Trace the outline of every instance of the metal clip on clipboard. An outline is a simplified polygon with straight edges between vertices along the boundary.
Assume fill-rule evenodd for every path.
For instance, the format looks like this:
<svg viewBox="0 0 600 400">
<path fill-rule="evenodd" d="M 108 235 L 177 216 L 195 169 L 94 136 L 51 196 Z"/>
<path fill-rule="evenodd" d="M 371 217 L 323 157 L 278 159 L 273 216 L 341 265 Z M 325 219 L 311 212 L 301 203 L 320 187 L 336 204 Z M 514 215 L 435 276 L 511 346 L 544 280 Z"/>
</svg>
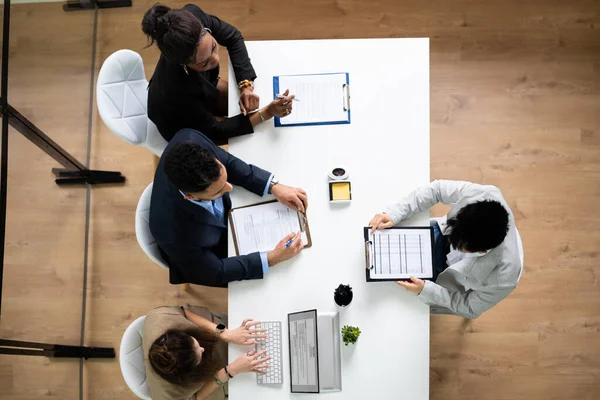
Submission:
<svg viewBox="0 0 600 400">
<path fill-rule="evenodd" d="M 373 269 L 373 266 L 371 262 L 372 257 L 371 256 L 371 245 L 373 244 L 372 241 L 368 240 L 366 241 L 365 242 L 365 251 L 366 265 L 366 269 L 369 270 Z"/>
<path fill-rule="evenodd" d="M 350 91 L 349 84 L 344 83 L 342 86 L 343 93 L 344 99 L 344 111 L 350 111 Z"/>
<path fill-rule="evenodd" d="M 305 214 L 299 211 L 297 212 L 300 228 L 301 228 L 301 232 L 305 232 L 306 231 L 306 227 L 307 221 Z"/>
</svg>

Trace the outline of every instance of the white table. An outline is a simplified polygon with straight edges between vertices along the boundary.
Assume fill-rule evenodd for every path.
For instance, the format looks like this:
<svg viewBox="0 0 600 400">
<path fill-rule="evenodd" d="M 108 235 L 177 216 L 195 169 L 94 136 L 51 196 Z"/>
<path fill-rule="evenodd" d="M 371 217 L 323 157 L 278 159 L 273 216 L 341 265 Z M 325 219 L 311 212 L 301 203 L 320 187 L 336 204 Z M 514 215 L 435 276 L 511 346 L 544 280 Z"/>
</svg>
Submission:
<svg viewBox="0 0 600 400">
<path fill-rule="evenodd" d="M 230 140 L 229 151 L 238 157 L 272 172 L 285 184 L 306 189 L 309 197 L 308 217 L 313 245 L 294 259 L 271 268 L 265 279 L 229 283 L 229 321 L 232 326 L 249 317 L 263 321 L 278 320 L 283 322 L 283 335 L 287 338 L 287 313 L 304 310 L 337 311 L 332 292 L 340 283 L 349 284 L 354 288 L 354 299 L 350 307 L 340 313 L 341 325 L 359 326 L 362 333 L 355 346 L 342 347 L 342 392 L 314 395 L 290 394 L 289 355 L 288 342 L 283 340 L 284 384 L 277 388 L 257 386 L 255 374 L 239 375 L 229 383 L 231 400 L 250 399 L 324 398 L 335 399 L 429 399 L 429 309 L 412 294 L 392 282 L 366 284 L 363 227 L 386 204 L 400 199 L 417 186 L 429 182 L 429 39 L 360 39 L 356 40 L 265 41 L 245 43 L 258 76 L 255 90 L 264 106 L 272 97 L 272 77 L 277 75 L 325 72 L 350 72 L 352 123 L 345 125 L 275 128 L 272 120 L 259 125 L 254 134 Z M 329 204 L 327 172 L 335 166 L 343 166 L 349 171 L 352 184 L 352 200 L 350 204 Z M 232 193 L 233 207 L 259 202 L 261 199 L 237 187 Z M 232 115 L 239 113 L 237 90 L 233 72 L 230 65 L 229 110 Z M 428 225 L 428 213 L 423 213 L 406 222 L 413 225 Z M 228 357 L 232 360 L 249 349 L 230 345 Z M 235 254 L 230 234 L 229 253 Z"/>
</svg>

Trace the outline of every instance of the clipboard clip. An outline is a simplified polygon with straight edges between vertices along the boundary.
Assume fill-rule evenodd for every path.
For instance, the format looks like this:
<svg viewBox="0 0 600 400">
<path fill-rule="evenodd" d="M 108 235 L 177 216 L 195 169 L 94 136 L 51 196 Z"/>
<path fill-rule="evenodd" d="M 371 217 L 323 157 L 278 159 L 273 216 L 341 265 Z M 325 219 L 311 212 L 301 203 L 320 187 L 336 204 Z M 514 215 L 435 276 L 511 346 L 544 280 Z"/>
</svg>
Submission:
<svg viewBox="0 0 600 400">
<path fill-rule="evenodd" d="M 303 213 L 299 211 L 297 213 L 299 221 L 299 224 L 302 232 L 305 232 L 306 230 L 307 219 L 304 213 Z"/>
<path fill-rule="evenodd" d="M 373 266 L 371 262 L 371 249 L 372 241 L 368 240 L 366 241 L 365 242 L 365 251 L 366 265 L 366 269 L 369 270 L 373 269 Z"/>
<path fill-rule="evenodd" d="M 344 83 L 342 87 L 344 99 L 344 103 L 343 108 L 344 106 L 344 111 L 350 111 L 350 89 L 349 84 L 345 83 Z"/>
</svg>

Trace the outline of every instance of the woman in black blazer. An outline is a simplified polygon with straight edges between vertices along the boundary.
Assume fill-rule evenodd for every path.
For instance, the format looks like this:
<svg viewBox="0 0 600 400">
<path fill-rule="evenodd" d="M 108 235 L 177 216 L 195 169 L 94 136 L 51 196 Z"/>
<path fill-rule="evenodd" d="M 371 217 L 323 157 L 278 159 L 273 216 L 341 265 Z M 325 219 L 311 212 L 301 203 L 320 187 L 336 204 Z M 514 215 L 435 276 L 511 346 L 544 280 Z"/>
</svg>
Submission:
<svg viewBox="0 0 600 400">
<path fill-rule="evenodd" d="M 145 13 L 142 23 L 142 30 L 150 38 L 150 46 L 155 42 L 162 53 L 149 84 L 148 103 L 148 116 L 156 125 L 162 136 L 168 141 L 181 129 L 190 128 L 200 131 L 214 141 L 223 142 L 231 137 L 252 133 L 254 126 L 275 116 L 284 117 L 291 113 L 293 96 L 288 96 L 288 91 L 265 107 L 259 109 L 259 97 L 253 92 L 256 75 L 251 63 L 241 34 L 236 28 L 201 10 L 198 6 L 189 4 L 181 9 L 172 9 L 167 6 L 157 3 Z M 219 44 L 227 47 L 241 94 L 239 103 L 242 114 L 227 119 L 227 103 L 228 87 L 227 82 L 219 79 Z"/>
</svg>

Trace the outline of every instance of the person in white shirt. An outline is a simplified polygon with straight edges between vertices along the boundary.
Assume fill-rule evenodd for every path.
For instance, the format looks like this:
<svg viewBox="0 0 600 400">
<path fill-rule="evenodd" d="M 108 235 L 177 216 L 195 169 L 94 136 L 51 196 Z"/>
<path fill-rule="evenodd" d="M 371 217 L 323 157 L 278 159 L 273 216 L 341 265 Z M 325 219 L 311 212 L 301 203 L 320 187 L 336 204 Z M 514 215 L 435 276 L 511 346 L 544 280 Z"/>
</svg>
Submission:
<svg viewBox="0 0 600 400">
<path fill-rule="evenodd" d="M 389 228 L 419 212 L 426 211 L 439 202 L 452 206 L 450 212 L 440 221 L 430 220 L 434 231 L 434 263 L 435 275 L 433 281 L 410 278 L 410 282 L 396 282 L 407 290 L 416 293 L 423 302 L 430 305 L 432 314 L 453 314 L 472 319 L 476 318 L 505 298 L 516 287 L 522 268 L 516 229 L 513 215 L 506 201 L 497 187 L 461 181 L 439 180 L 418 188 L 399 202 L 386 208 L 383 213 L 375 215 L 369 224 L 373 230 Z"/>
</svg>

